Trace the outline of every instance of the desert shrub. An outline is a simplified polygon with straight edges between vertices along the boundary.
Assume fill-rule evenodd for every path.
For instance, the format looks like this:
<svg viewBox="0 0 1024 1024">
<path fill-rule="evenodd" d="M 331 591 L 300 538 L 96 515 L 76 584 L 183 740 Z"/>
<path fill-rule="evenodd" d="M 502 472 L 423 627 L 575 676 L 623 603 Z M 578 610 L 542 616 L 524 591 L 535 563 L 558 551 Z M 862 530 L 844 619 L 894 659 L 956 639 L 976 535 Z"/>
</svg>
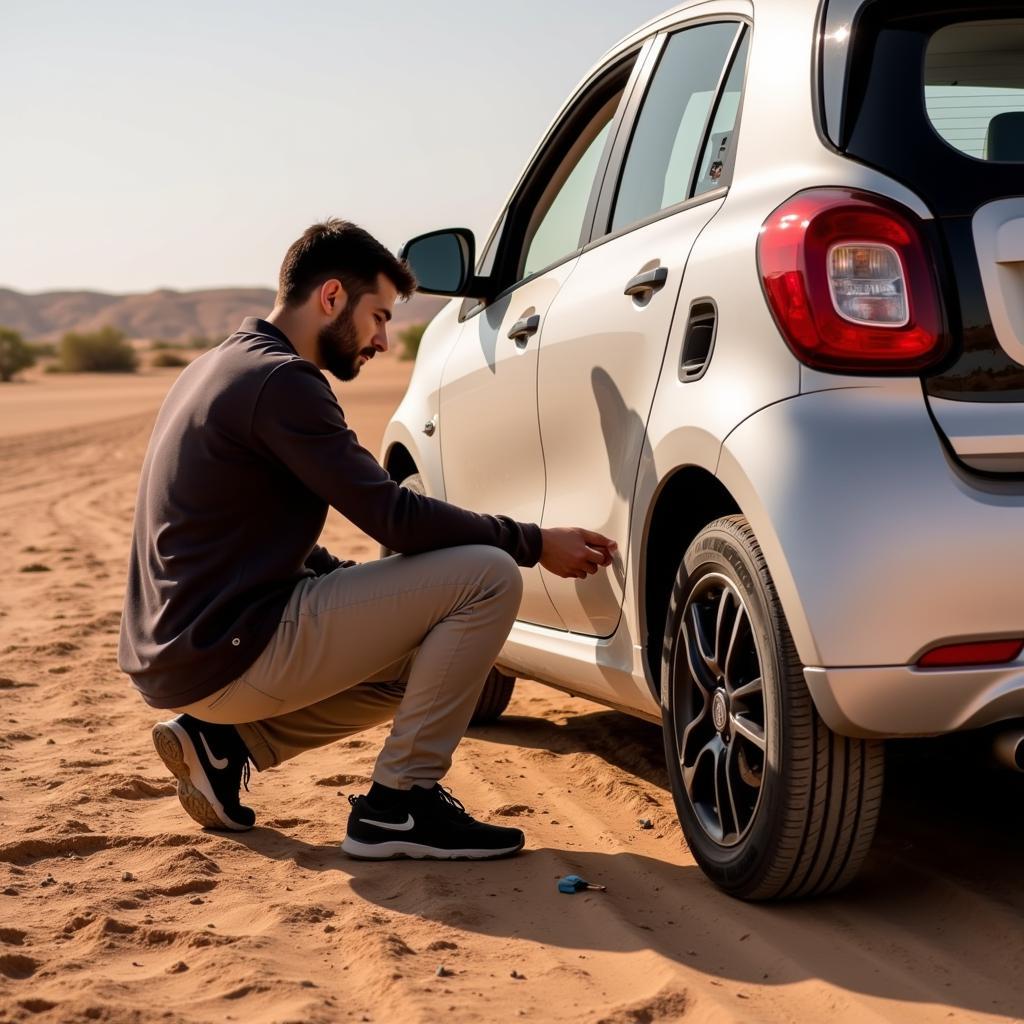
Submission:
<svg viewBox="0 0 1024 1024">
<path fill-rule="evenodd" d="M 200 335 L 191 338 L 188 343 L 188 347 L 195 349 L 208 349 L 220 343 L 215 339 Z"/>
<path fill-rule="evenodd" d="M 426 323 L 412 325 L 397 333 L 402 347 L 400 358 L 404 360 L 412 360 L 416 358 L 422 337 L 427 327 Z"/>
<path fill-rule="evenodd" d="M 33 351 L 37 358 L 53 357 L 57 355 L 57 346 L 51 342 L 33 342 L 31 346 Z"/>
<path fill-rule="evenodd" d="M 31 347 L 27 344 L 19 333 L 9 328 L 0 327 L 0 381 L 6 382 L 12 380 L 15 374 L 33 365 L 36 361 L 36 357 Z"/>
<path fill-rule="evenodd" d="M 167 349 L 156 352 L 151 361 L 151 366 L 156 367 L 183 367 L 188 365 L 189 360 L 177 352 Z"/>
<path fill-rule="evenodd" d="M 162 339 L 152 340 L 149 347 L 153 351 L 159 351 L 168 350 L 176 347 L 172 342 Z"/>
<path fill-rule="evenodd" d="M 134 372 L 138 364 L 137 355 L 127 342 L 123 333 L 112 327 L 108 326 L 91 333 L 68 332 L 61 340 L 59 353 L 61 369 L 66 372 Z"/>
</svg>

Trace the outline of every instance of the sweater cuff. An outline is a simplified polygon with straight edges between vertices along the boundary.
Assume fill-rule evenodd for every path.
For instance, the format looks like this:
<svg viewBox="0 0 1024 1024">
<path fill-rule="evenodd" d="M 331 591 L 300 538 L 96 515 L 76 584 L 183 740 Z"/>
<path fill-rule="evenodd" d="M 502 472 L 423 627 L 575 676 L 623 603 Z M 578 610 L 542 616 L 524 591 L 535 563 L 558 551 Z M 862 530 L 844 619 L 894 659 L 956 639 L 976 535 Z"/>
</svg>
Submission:
<svg viewBox="0 0 1024 1024">
<path fill-rule="evenodd" d="M 524 567 L 533 567 L 539 562 L 542 554 L 543 541 L 540 525 L 533 523 L 520 523 L 525 543 L 527 560 L 519 563 Z"/>
</svg>

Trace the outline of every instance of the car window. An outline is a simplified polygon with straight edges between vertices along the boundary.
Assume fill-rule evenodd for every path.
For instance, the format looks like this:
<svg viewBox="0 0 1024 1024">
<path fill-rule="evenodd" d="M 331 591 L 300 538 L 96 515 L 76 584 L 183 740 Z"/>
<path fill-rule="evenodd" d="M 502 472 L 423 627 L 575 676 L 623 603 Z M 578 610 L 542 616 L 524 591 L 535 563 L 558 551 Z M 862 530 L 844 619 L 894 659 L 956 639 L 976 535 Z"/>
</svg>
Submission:
<svg viewBox="0 0 1024 1024">
<path fill-rule="evenodd" d="M 938 134 L 953 147 L 975 158 L 990 161 L 1024 162 L 1024 18 L 951 24 L 935 32 L 929 42 L 925 59 L 925 97 L 927 114 Z"/>
<path fill-rule="evenodd" d="M 726 83 L 719 99 L 701 161 L 694 193 L 698 195 L 726 183 L 730 159 L 735 150 L 734 133 L 736 128 L 744 79 L 749 38 L 749 33 L 745 33 L 744 37 L 737 49 Z"/>
<path fill-rule="evenodd" d="M 706 122 L 738 25 L 734 23 L 710 23 L 676 32 L 666 44 L 644 100 L 628 150 L 613 211 L 611 230 L 617 230 L 688 198 L 695 164 L 703 139 Z"/>
<path fill-rule="evenodd" d="M 587 122 L 550 178 L 530 215 L 526 231 L 519 277 L 525 277 L 551 264 L 579 248 L 582 231 L 595 176 L 622 93 L 621 88 L 602 105 L 599 111 Z"/>
</svg>

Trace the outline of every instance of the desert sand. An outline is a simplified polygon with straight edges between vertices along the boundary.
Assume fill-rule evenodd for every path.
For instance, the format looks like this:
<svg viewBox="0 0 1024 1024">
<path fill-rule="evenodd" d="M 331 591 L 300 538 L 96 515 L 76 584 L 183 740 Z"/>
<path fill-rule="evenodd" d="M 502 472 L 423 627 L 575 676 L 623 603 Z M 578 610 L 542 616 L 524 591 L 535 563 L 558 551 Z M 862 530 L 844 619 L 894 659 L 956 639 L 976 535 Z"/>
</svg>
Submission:
<svg viewBox="0 0 1024 1024">
<path fill-rule="evenodd" d="M 488 864 L 358 863 L 339 853 L 349 793 L 364 791 L 383 732 L 380 728 L 253 777 L 248 800 L 258 813 L 258 828 L 241 836 L 203 832 L 183 813 L 148 735 L 155 718 L 116 667 L 115 650 L 137 475 L 157 404 L 176 371 L 147 371 L 134 378 L 31 378 L 0 389 L 0 1017 L 4 1021 L 478 1022 L 520 1020 L 625 1024 L 678 1021 L 995 1021 L 1024 1016 L 1023 778 L 995 772 L 963 742 L 893 745 L 882 826 L 864 876 L 842 896 L 803 905 L 751 906 L 724 897 L 707 882 L 684 847 L 668 791 L 658 728 L 536 684 L 520 682 L 507 717 L 496 726 L 474 729 L 460 747 L 448 783 L 473 812 L 527 829 L 527 851 L 516 859 Z M 410 365 L 381 357 L 340 394 L 350 420 L 372 451 L 405 385 Z M 323 540 L 337 554 L 362 560 L 376 557 L 376 545 L 333 513 Z M 605 893 L 558 895 L 555 879 L 572 871 L 608 887 Z"/>
</svg>

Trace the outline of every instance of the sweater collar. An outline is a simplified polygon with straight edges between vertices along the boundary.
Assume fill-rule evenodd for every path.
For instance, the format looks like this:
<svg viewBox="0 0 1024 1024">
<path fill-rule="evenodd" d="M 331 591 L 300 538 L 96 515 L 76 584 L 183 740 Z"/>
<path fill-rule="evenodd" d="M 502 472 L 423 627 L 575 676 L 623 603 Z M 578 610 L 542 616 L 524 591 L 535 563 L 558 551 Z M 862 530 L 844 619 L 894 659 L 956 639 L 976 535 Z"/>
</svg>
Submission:
<svg viewBox="0 0 1024 1024">
<path fill-rule="evenodd" d="M 281 341 L 288 345 L 295 352 L 295 347 L 285 333 L 274 324 L 257 317 L 248 317 L 243 320 L 238 333 L 254 334 L 268 336 Z"/>
</svg>

